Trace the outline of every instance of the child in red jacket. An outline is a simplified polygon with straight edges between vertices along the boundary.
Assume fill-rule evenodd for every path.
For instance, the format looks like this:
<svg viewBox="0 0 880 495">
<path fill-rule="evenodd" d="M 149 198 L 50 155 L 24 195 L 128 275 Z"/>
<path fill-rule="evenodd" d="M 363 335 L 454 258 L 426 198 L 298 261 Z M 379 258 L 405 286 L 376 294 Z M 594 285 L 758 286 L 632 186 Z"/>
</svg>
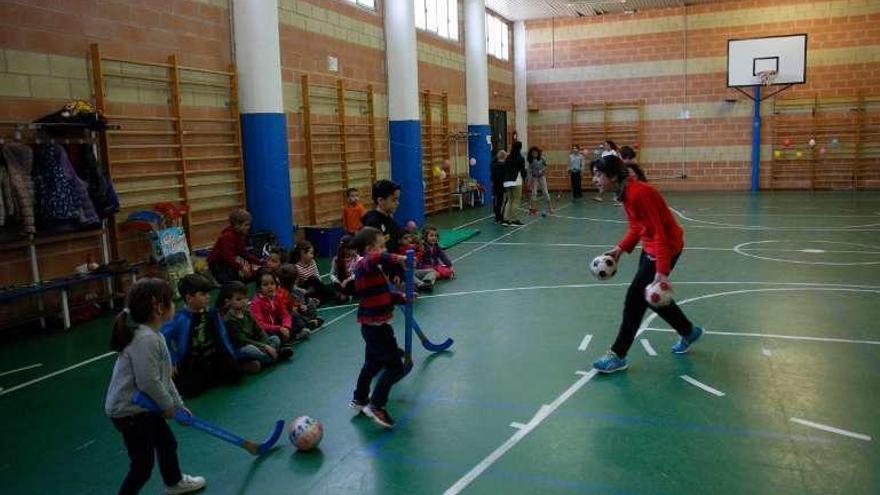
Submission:
<svg viewBox="0 0 880 495">
<path fill-rule="evenodd" d="M 247 281 L 252 278 L 255 268 L 259 266 L 261 262 L 258 257 L 248 252 L 246 246 L 246 236 L 251 226 L 251 216 L 245 209 L 235 209 L 229 215 L 229 226 L 222 231 L 208 257 L 208 263 L 211 272 L 217 282 L 223 284 L 233 281 Z"/>
<path fill-rule="evenodd" d="M 278 335 L 283 344 L 308 337 L 308 332 L 303 328 L 297 328 L 293 323 L 292 317 L 287 307 L 287 300 L 284 294 L 278 290 L 279 281 L 274 272 L 267 268 L 261 268 L 257 274 L 257 293 L 251 301 L 251 312 L 254 319 L 264 332 L 270 335 Z"/>
</svg>

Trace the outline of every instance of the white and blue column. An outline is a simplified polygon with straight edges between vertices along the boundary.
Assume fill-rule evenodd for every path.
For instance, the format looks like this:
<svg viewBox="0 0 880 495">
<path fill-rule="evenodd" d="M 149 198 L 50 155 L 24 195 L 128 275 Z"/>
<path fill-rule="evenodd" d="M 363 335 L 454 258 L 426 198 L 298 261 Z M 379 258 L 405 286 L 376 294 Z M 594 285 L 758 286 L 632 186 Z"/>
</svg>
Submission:
<svg viewBox="0 0 880 495">
<path fill-rule="evenodd" d="M 486 24 L 485 0 L 465 0 L 465 42 L 466 64 L 466 83 L 469 162 L 472 158 L 477 163 L 470 169 L 470 175 L 483 186 L 485 203 L 491 204 L 492 199 L 491 195 L 492 189 L 490 175 L 491 151 L 491 130 L 489 124 L 489 99 Z"/>
<path fill-rule="evenodd" d="M 400 225 L 412 219 L 420 226 L 424 223 L 425 211 L 418 84 L 417 44 L 413 0 L 385 0 L 384 5 L 384 20 L 386 49 L 387 88 L 389 112 L 389 154 L 392 180 L 400 184 L 402 190 L 400 202 L 394 218 Z"/>
<path fill-rule="evenodd" d="M 514 67 L 514 94 L 515 128 L 518 136 L 518 140 L 523 143 L 523 148 L 527 150 L 528 134 L 527 82 L 527 63 L 526 40 L 526 33 L 524 21 L 515 21 L 514 26 L 513 35 L 514 41 L 513 45 L 514 49 L 513 53 Z"/>
<path fill-rule="evenodd" d="M 291 248 L 293 241 L 293 220 L 289 174 L 286 121 L 283 106 L 277 0 L 234 0 L 233 8 L 234 41 L 238 80 L 243 155 L 248 209 L 253 217 L 253 230 L 266 229 L 274 231 L 282 245 Z"/>
</svg>

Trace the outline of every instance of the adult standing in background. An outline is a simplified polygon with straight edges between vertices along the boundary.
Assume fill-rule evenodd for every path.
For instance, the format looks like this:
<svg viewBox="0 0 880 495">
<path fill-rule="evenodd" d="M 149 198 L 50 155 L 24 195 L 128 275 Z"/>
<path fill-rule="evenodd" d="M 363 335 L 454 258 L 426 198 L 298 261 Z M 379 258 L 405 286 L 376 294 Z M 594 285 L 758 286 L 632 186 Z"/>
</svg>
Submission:
<svg viewBox="0 0 880 495">
<path fill-rule="evenodd" d="M 569 170 L 572 194 L 572 200 L 582 198 L 582 175 L 584 167 L 584 158 L 578 145 L 574 144 L 569 156 Z"/>
<path fill-rule="evenodd" d="M 505 161 L 507 154 L 506 150 L 501 150 L 496 153 L 496 158 L 491 165 L 490 174 L 492 186 L 493 202 L 493 210 L 496 223 L 502 223 L 504 219 L 503 211 L 505 191 L 504 185 L 505 175 Z"/>
<path fill-rule="evenodd" d="M 504 219 L 501 224 L 508 225 L 523 225 L 518 216 L 518 210 L 521 197 L 523 184 L 526 178 L 525 159 L 522 154 L 522 142 L 515 141 L 510 152 L 505 161 L 505 169 L 504 184 L 505 190 Z"/>
</svg>

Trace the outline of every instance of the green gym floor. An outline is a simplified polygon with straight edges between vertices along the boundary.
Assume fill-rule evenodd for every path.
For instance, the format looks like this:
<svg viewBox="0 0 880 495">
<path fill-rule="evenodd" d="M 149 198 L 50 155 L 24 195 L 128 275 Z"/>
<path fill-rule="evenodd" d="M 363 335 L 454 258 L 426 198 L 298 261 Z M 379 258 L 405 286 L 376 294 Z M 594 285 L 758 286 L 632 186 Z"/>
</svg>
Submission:
<svg viewBox="0 0 880 495">
<path fill-rule="evenodd" d="M 209 494 L 355 493 L 408 494 L 436 493 L 495 494 L 576 493 L 615 494 L 870 494 L 880 488 L 880 193 L 668 193 L 667 199 L 685 230 L 687 247 L 671 279 L 684 312 L 709 331 L 688 356 L 671 355 L 675 334 L 649 312 L 629 356 L 629 371 L 596 377 L 589 364 L 612 343 L 621 315 L 623 296 L 637 264 L 637 252 L 624 258 L 620 274 L 605 283 L 591 278 L 586 263 L 620 238 L 626 226 L 621 207 L 561 198 L 556 217 L 524 217 L 521 229 L 495 225 L 485 207 L 432 217 L 442 228 L 479 228 L 480 235 L 449 250 L 459 276 L 418 301 L 415 313 L 423 329 L 436 340 L 454 337 L 452 352 L 431 356 L 416 344 L 414 370 L 393 389 L 389 408 L 399 424 L 388 432 L 347 408 L 364 349 L 351 306 L 323 310 L 328 326 L 296 349 L 295 359 L 229 388 L 219 388 L 187 403 L 194 412 L 251 439 L 263 440 L 275 420 L 307 414 L 323 421 L 326 435 L 317 452 L 295 453 L 286 440 L 262 459 L 196 431 L 175 425 L 183 471 L 206 476 Z M 128 468 L 122 440 L 103 414 L 103 399 L 114 361 L 107 351 L 109 316 L 62 334 L 42 335 L 5 345 L 0 352 L 0 434 L 3 438 L 0 478 L 2 494 L 113 494 Z M 160 493 L 161 480 L 156 470 L 144 493 Z M 400 342 L 403 317 L 395 318 Z"/>
</svg>

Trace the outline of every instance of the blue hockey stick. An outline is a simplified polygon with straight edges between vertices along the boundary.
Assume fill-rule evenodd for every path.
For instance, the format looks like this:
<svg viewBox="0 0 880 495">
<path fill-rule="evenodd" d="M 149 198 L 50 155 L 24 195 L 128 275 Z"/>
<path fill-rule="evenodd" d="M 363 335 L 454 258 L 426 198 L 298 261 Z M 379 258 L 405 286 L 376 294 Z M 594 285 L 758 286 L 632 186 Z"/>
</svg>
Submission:
<svg viewBox="0 0 880 495">
<path fill-rule="evenodd" d="M 284 429 L 284 421 L 278 420 L 271 435 L 263 442 L 259 444 L 242 438 L 216 425 L 205 420 L 189 414 L 183 410 L 177 409 L 173 417 L 181 423 L 205 432 L 215 437 L 243 448 L 252 454 L 258 456 L 263 455 L 277 443 Z M 132 398 L 132 403 L 151 411 L 161 413 L 159 406 L 147 395 L 137 390 Z"/>
<path fill-rule="evenodd" d="M 412 367 L 412 334 L 414 330 L 420 340 L 424 348 L 433 352 L 439 352 L 444 351 L 450 347 L 454 342 L 452 338 L 447 338 L 443 343 L 439 344 L 434 343 L 429 340 L 422 331 L 414 317 L 413 310 L 413 303 L 415 295 L 414 273 L 415 269 L 414 262 L 414 250 L 408 250 L 406 256 L 405 288 L 406 292 L 406 302 L 403 309 L 405 317 L 405 353 L 404 357 L 405 373 L 409 373 Z"/>
</svg>

